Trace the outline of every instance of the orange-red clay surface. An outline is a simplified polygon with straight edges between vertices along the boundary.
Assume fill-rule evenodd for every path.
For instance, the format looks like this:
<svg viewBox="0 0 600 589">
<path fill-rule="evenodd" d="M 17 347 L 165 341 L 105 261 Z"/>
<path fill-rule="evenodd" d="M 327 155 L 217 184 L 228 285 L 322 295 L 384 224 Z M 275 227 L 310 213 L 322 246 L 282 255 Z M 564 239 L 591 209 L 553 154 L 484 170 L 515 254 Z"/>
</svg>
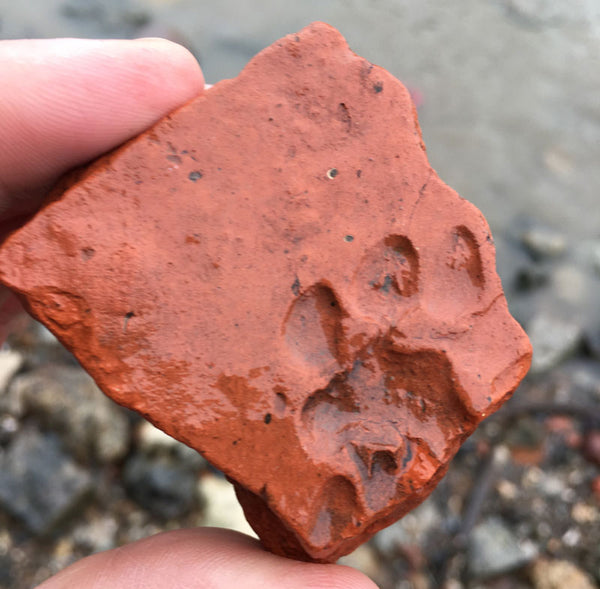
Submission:
<svg viewBox="0 0 600 589">
<path fill-rule="evenodd" d="M 404 86 L 390 74 L 351 52 L 338 31 L 318 22 L 275 43 L 254 58 L 236 79 L 223 81 L 134 140 L 96 162 L 52 194 L 43 209 L 7 239 L 0 250 L 0 280 L 19 294 L 30 313 L 53 331 L 112 399 L 142 414 L 167 433 L 196 449 L 232 479 L 247 517 L 269 551 L 300 559 L 332 562 L 420 503 L 439 481 L 463 440 L 509 397 L 530 366 L 530 342 L 509 313 L 495 266 L 495 253 L 488 226 L 478 210 L 441 182 L 428 163 L 412 103 Z"/>
</svg>

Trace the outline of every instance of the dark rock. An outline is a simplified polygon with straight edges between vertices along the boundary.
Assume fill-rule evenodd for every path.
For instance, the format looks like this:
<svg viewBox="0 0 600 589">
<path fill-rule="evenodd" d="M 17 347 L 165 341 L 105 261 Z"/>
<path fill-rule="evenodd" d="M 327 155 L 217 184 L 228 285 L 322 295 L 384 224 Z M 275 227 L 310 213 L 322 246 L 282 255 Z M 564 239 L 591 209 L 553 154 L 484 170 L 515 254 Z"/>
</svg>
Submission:
<svg viewBox="0 0 600 589">
<path fill-rule="evenodd" d="M 6 511 L 19 518 L 35 533 L 42 534 L 50 532 L 56 524 L 77 507 L 91 487 L 91 479 L 89 474 L 78 467 L 63 451 L 57 437 L 51 434 L 44 435 L 32 430 L 23 430 L 13 441 L 11 445 L 0 453 L 0 504 Z"/>
<path fill-rule="evenodd" d="M 154 458 L 141 454 L 134 454 L 125 464 L 123 475 L 125 485 L 132 498 L 144 508 L 160 518 L 169 519 L 182 516 L 189 512 L 194 506 L 196 501 L 197 471 L 191 469 L 166 456 L 161 456 Z"/>
<path fill-rule="evenodd" d="M 585 328 L 584 341 L 586 349 L 592 357 L 600 361 L 600 328 L 597 326 L 590 326 L 592 327 Z"/>
<path fill-rule="evenodd" d="M 147 421 L 142 421 L 137 428 L 136 434 L 136 438 L 138 450 L 150 457 L 158 457 L 159 455 L 168 456 L 193 470 L 198 471 L 208 467 L 209 463 L 194 449 L 173 438 Z"/>
<path fill-rule="evenodd" d="M 534 264 L 529 264 L 519 269 L 516 273 L 514 285 L 517 291 L 530 291 L 545 286 L 549 283 L 550 277 L 548 269 L 540 265 Z"/>
</svg>

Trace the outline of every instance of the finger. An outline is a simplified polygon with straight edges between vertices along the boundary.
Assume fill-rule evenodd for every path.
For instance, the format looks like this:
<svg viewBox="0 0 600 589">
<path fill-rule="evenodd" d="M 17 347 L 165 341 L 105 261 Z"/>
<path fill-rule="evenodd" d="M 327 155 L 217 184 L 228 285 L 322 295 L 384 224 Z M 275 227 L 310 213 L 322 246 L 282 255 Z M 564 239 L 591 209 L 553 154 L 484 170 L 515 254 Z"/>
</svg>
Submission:
<svg viewBox="0 0 600 589">
<path fill-rule="evenodd" d="M 142 39 L 135 41 L 107 40 L 54 39 L 46 40 L 0 41 L 0 196 L 0 221 L 37 205 L 32 195 L 53 183 L 62 173 L 107 151 L 139 133 L 167 114 L 203 91 L 204 80 L 197 61 L 184 47 L 162 39 Z"/>
<path fill-rule="evenodd" d="M 213 528 L 200 528 L 192 530 L 182 530 L 161 534 L 118 549 L 94 555 L 76 563 L 42 584 L 37 589 L 70 589 L 74 587 L 85 587 L 89 589 L 162 589 L 166 587 L 184 587 L 188 589 L 263 589 L 268 586 L 280 589 L 376 589 L 375 584 L 356 570 L 342 566 L 303 563 L 276 556 L 264 551 L 258 542 L 237 532 Z"/>
</svg>

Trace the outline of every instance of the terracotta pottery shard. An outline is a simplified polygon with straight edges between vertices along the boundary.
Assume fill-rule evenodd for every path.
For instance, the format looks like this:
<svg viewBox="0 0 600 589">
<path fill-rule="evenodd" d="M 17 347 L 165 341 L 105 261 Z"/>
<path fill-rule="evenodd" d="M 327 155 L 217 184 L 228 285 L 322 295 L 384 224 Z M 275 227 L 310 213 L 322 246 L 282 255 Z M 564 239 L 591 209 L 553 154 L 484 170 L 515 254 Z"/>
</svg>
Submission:
<svg viewBox="0 0 600 589">
<path fill-rule="evenodd" d="M 441 182 L 428 163 L 408 90 L 390 74 L 352 53 L 338 31 L 319 22 L 275 43 L 254 58 L 236 79 L 223 81 L 134 140 L 92 164 L 69 186 L 56 189 L 42 210 L 6 240 L 0 250 L 0 279 L 20 295 L 29 312 L 52 330 L 112 399 L 141 413 L 164 431 L 198 450 L 233 481 L 248 519 L 268 549 L 286 556 L 323 562 L 336 560 L 420 503 L 437 484 L 463 440 L 509 397 L 530 366 L 530 342 L 509 314 L 495 267 L 494 250 L 488 226 L 479 211 Z"/>
</svg>

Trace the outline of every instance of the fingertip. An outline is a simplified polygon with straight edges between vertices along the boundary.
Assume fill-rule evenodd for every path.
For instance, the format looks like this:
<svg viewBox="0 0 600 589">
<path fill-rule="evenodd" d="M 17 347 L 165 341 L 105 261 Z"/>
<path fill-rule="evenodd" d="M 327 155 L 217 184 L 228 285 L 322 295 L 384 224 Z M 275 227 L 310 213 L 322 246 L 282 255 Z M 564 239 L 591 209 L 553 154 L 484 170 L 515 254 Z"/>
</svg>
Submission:
<svg viewBox="0 0 600 589">
<path fill-rule="evenodd" d="M 67 170 L 102 154 L 141 132 L 163 117 L 203 92 L 204 80 L 200 67 L 193 55 L 184 47 L 165 39 L 152 38 L 136 40 L 102 40 L 66 39 L 0 41 L 0 101 L 4 117 L 0 124 L 0 205 L 8 210 L 2 216 L 7 217 L 17 209 L 15 194 L 27 194 L 54 181 Z"/>
<path fill-rule="evenodd" d="M 95 589 L 122 589 L 134 587 L 157 589 L 168 586 L 196 588 L 230 589 L 237 586 L 246 589 L 263 589 L 268 586 L 280 589 L 378 589 L 373 582 L 357 570 L 344 566 L 303 563 L 274 555 L 265 551 L 255 539 L 233 531 L 210 528 L 198 528 L 164 533 L 118 549 L 94 555 L 76 563 L 40 586 L 39 589 L 64 589 L 75 586 L 83 586 Z"/>
<path fill-rule="evenodd" d="M 319 564 L 295 563 L 298 568 L 285 576 L 285 583 L 276 585 L 288 589 L 378 589 L 374 582 L 361 572 L 348 566 L 333 564 Z"/>
<path fill-rule="evenodd" d="M 136 39 L 133 41 L 142 51 L 155 52 L 155 57 L 162 55 L 166 62 L 172 76 L 172 81 L 177 82 L 177 89 L 181 94 L 182 103 L 192 98 L 201 93 L 204 88 L 205 83 L 203 74 L 199 64 L 195 57 L 188 49 L 181 45 L 170 40 L 158 37 L 145 37 Z M 171 85 L 167 90 L 174 91 Z"/>
</svg>

